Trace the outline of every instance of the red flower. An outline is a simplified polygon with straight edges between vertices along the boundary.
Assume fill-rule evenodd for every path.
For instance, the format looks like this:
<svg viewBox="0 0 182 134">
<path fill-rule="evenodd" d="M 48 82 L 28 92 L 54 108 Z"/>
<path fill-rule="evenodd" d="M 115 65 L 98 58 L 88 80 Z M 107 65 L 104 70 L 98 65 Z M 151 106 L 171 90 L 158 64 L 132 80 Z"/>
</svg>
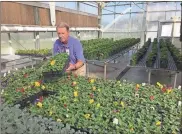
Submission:
<svg viewBox="0 0 182 134">
<path fill-rule="evenodd" d="M 65 109 L 67 106 L 65 103 L 64 105 Z"/>
<path fill-rule="evenodd" d="M 150 96 L 150 99 L 151 101 L 154 100 L 154 96 Z"/>
<path fill-rule="evenodd" d="M 163 87 L 162 90 L 163 93 L 166 92 L 166 87 Z"/>
<path fill-rule="evenodd" d="M 39 99 L 40 102 L 44 101 L 43 100 L 43 96 L 40 96 Z"/>
<path fill-rule="evenodd" d="M 41 84 L 42 84 L 42 80 L 37 81 Z"/>
<path fill-rule="evenodd" d="M 90 94 L 90 97 L 93 98 L 94 96 L 94 94 Z"/>
<path fill-rule="evenodd" d="M 25 89 L 23 88 L 19 91 L 21 92 L 25 92 Z"/>
<path fill-rule="evenodd" d="M 28 74 L 24 74 L 24 78 L 27 78 L 28 76 Z"/>
</svg>

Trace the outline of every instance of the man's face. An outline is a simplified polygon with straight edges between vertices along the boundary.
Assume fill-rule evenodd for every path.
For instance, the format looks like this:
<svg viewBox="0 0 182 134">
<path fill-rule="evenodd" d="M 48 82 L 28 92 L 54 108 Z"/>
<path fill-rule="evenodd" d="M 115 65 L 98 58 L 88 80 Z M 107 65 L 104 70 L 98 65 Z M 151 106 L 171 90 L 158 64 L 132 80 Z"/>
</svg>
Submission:
<svg viewBox="0 0 182 134">
<path fill-rule="evenodd" d="M 69 30 L 68 32 L 66 28 L 58 28 L 57 31 L 58 36 L 61 42 L 66 43 L 67 43 L 69 34 Z"/>
</svg>

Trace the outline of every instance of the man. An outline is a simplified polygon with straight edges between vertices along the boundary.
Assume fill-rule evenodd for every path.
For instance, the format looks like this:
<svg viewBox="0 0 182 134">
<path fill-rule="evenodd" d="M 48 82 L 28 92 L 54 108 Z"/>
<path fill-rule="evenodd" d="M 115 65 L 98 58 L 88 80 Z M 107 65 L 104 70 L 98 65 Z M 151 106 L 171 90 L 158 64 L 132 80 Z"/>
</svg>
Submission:
<svg viewBox="0 0 182 134">
<path fill-rule="evenodd" d="M 69 56 L 70 61 L 69 66 L 66 70 L 66 72 L 70 73 L 71 71 L 74 74 L 78 75 L 85 76 L 85 69 L 86 71 L 85 64 L 85 58 L 84 58 L 82 45 L 79 40 L 70 36 L 69 27 L 69 25 L 63 22 L 59 24 L 58 24 L 56 28 L 59 39 L 56 40 L 53 47 L 53 54 L 55 55 L 59 53 L 66 52 L 70 55 Z"/>
</svg>

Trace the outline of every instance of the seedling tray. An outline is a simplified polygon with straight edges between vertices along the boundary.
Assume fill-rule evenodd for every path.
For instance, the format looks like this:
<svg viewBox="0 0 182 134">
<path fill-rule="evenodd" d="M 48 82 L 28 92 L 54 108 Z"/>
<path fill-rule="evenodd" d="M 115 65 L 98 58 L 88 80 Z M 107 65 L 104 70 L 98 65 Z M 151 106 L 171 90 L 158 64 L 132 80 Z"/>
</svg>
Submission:
<svg viewBox="0 0 182 134">
<path fill-rule="evenodd" d="M 56 71 L 51 70 L 51 71 L 46 72 L 42 72 L 44 82 L 47 82 L 48 80 L 62 77 L 65 73 L 65 72 L 69 65 L 69 60 L 68 58 L 62 70 Z"/>
</svg>

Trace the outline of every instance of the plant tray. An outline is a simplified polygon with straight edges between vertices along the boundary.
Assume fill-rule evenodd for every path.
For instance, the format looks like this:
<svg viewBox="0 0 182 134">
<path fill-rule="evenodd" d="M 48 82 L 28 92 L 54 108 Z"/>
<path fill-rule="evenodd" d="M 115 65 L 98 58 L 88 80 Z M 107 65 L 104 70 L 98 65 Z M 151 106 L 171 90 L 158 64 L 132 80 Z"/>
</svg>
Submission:
<svg viewBox="0 0 182 134">
<path fill-rule="evenodd" d="M 14 104 L 15 105 L 19 104 L 20 105 L 20 109 L 23 109 L 31 104 L 34 104 L 38 98 L 39 99 L 42 95 L 44 97 L 48 97 L 50 95 L 58 94 L 56 93 L 58 92 L 54 91 L 43 90 L 39 92 L 26 98 L 25 99 L 16 101 Z"/>
<path fill-rule="evenodd" d="M 62 77 L 64 74 L 69 65 L 69 59 L 68 59 L 65 64 L 62 70 L 58 71 L 52 71 L 46 72 L 42 72 L 44 82 L 45 81 L 46 83 L 46 80 L 51 80 L 49 79 L 55 78 Z"/>
</svg>

